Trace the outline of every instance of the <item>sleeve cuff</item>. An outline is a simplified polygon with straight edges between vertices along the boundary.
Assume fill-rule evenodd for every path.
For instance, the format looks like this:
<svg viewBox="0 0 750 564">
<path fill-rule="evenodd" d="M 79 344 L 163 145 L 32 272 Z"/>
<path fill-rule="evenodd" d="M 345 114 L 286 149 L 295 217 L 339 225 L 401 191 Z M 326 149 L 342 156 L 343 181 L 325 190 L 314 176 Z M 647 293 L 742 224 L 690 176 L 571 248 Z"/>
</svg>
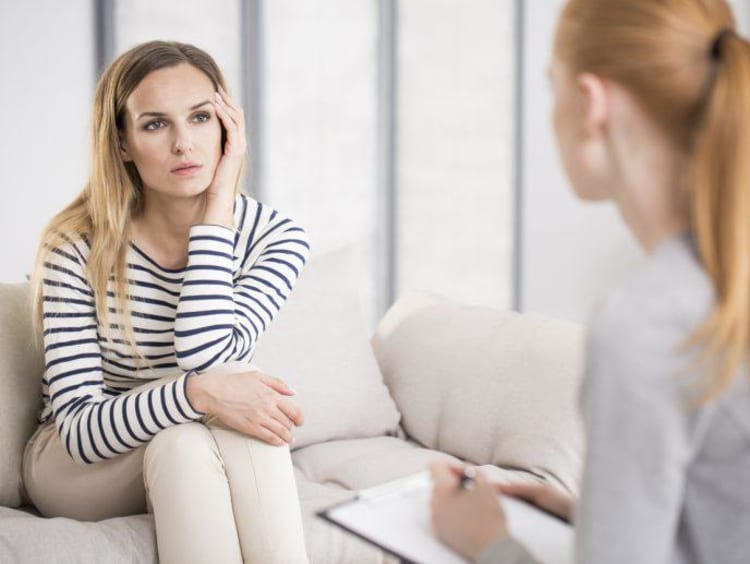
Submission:
<svg viewBox="0 0 750 564">
<path fill-rule="evenodd" d="M 511 536 L 507 535 L 497 541 L 485 550 L 477 561 L 477 564 L 496 564 L 500 563 L 509 564 L 539 564 L 537 560 L 529 553 L 523 545 Z"/>
<path fill-rule="evenodd" d="M 235 232 L 228 228 L 217 225 L 201 225 L 193 225 L 190 229 L 188 251 L 188 265 L 201 268 L 209 268 L 215 266 L 219 266 L 221 270 L 225 270 L 231 273 L 234 257 Z"/>
<path fill-rule="evenodd" d="M 179 405 L 184 413 L 190 421 L 198 420 L 204 416 L 204 413 L 194 408 L 187 395 L 187 383 L 189 378 L 197 374 L 193 369 L 182 376 L 175 382 L 176 388 L 176 397 Z"/>
</svg>

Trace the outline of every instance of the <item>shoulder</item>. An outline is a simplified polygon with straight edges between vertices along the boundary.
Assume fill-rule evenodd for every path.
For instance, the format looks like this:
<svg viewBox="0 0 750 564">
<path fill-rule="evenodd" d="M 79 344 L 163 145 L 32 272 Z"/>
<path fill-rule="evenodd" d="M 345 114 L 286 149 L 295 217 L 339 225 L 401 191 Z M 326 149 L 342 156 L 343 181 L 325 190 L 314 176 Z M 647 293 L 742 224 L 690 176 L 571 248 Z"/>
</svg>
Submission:
<svg viewBox="0 0 750 564">
<path fill-rule="evenodd" d="M 594 317 L 591 326 L 591 332 L 605 339 L 617 338 L 622 333 L 646 330 L 656 330 L 688 334 L 699 327 L 713 308 L 715 297 L 712 283 L 694 251 L 690 237 L 686 235 L 667 240 L 655 251 L 644 267 L 606 299 Z"/>
<path fill-rule="evenodd" d="M 84 270 L 89 260 L 90 252 L 90 246 L 87 237 L 79 235 L 72 236 L 64 235 L 59 235 L 54 242 L 43 244 L 46 250 L 44 262 L 46 267 L 54 265 L 61 266 L 77 270 Z"/>
<path fill-rule="evenodd" d="M 72 290 L 88 294 L 92 293 L 88 273 L 88 264 L 90 253 L 90 246 L 86 237 L 79 236 L 73 237 L 61 235 L 51 242 L 45 243 L 45 251 L 44 256 L 39 266 L 39 275 L 43 283 L 44 293 L 58 293 Z"/>
<path fill-rule="evenodd" d="M 680 235 L 663 242 L 640 271 L 607 298 L 590 322 L 588 338 L 588 355 L 598 355 L 618 364 L 638 368 L 657 366 L 662 363 L 684 360 L 684 345 L 707 318 L 714 305 L 715 297 L 713 286 L 696 253 L 690 235 Z M 659 371 L 641 369 L 632 371 L 632 377 L 647 376 Z"/>
</svg>

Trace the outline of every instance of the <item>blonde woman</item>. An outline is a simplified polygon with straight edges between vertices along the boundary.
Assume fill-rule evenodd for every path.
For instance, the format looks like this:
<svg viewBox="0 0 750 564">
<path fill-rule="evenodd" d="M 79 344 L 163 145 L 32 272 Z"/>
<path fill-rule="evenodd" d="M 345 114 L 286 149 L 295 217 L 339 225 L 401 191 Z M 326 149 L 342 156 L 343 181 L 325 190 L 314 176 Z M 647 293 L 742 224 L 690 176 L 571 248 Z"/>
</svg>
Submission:
<svg viewBox="0 0 750 564">
<path fill-rule="evenodd" d="M 587 446 L 581 497 L 574 510 L 568 497 L 541 486 L 500 486 L 502 493 L 528 498 L 565 517 L 575 514 L 578 562 L 595 564 L 716 563 L 750 563 L 750 383 L 746 369 L 750 336 L 750 45 L 737 34 L 730 10 L 723 0 L 568 0 L 559 23 L 551 75 L 555 99 L 554 124 L 563 163 L 577 196 L 587 200 L 613 199 L 630 229 L 650 256 L 647 265 L 605 303 L 590 325 L 582 400 Z M 495 487 L 481 479 L 471 492 L 457 489 L 459 469 L 440 465 L 434 467 L 433 523 L 438 536 L 468 558 L 482 562 L 532 563 L 528 550 L 510 537 Z"/>
<path fill-rule="evenodd" d="M 95 520 L 150 511 L 154 514 L 159 559 L 163 562 L 307 562 L 302 525 L 289 449 L 293 430 L 304 418 L 292 399 L 293 391 L 281 380 L 258 371 L 248 364 L 256 343 L 286 299 L 307 259 L 309 247 L 304 231 L 288 218 L 238 192 L 246 148 L 243 113 L 227 94 L 222 73 L 208 54 L 188 44 L 156 41 L 137 46 L 115 59 L 99 80 L 94 101 L 91 178 L 80 195 L 50 222 L 42 238 L 33 282 L 36 317 L 42 324 L 46 366 L 42 384 L 43 408 L 40 426 L 26 447 L 23 479 L 30 499 L 43 515 Z"/>
</svg>

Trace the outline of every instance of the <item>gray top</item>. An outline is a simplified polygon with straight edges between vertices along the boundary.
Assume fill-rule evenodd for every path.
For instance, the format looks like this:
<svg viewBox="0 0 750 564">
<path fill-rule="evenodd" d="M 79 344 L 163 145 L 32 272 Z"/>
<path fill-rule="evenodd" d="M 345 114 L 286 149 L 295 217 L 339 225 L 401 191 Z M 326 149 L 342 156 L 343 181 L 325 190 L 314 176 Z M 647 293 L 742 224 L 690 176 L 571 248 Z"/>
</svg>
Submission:
<svg viewBox="0 0 750 564">
<path fill-rule="evenodd" d="M 715 302 L 713 287 L 695 253 L 691 236 L 685 234 L 662 241 L 642 270 L 604 304 L 590 326 L 581 403 L 587 440 L 587 449 L 581 495 L 575 514 L 578 563 L 590 564 L 675 563 L 750 563 L 750 382 L 744 369 L 728 390 L 715 401 L 697 408 L 694 400 L 702 394 L 698 379 L 711 373 L 709 366 L 697 366 L 695 351 L 680 347 L 706 319 Z M 527 564 L 535 560 L 514 540 L 505 538 L 487 550 L 479 562 Z"/>
</svg>

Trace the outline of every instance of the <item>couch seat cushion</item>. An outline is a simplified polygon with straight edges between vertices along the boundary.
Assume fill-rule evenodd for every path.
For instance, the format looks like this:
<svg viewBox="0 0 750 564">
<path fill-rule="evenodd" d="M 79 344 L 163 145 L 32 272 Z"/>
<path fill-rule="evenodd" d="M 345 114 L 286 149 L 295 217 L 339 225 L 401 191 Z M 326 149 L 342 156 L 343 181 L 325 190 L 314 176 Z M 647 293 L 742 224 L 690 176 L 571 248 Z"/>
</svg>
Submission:
<svg viewBox="0 0 750 564">
<path fill-rule="evenodd" d="M 293 452 L 294 464 L 307 480 L 352 490 L 366 489 L 428 469 L 431 462 L 437 460 L 460 462 L 457 458 L 435 450 L 425 448 L 413 442 L 391 437 L 375 437 L 375 438 L 335 441 L 317 444 Z M 491 476 L 516 481 L 538 481 L 537 477 L 530 473 L 520 470 L 495 468 Z"/>
<path fill-rule="evenodd" d="M 375 547 L 317 517 L 316 512 L 353 497 L 355 493 L 338 485 L 317 483 L 308 479 L 300 470 L 296 469 L 297 484 L 301 505 L 308 556 L 311 564 L 396 564 L 397 560 Z"/>
<path fill-rule="evenodd" d="M 89 562 L 103 562 L 156 563 L 157 558 L 152 515 L 139 515 L 115 518 L 97 522 L 82 522 L 65 518 L 43 518 L 22 510 L 0 507 L 0 563 L 52 562 L 59 564 L 69 564 Z"/>
</svg>

